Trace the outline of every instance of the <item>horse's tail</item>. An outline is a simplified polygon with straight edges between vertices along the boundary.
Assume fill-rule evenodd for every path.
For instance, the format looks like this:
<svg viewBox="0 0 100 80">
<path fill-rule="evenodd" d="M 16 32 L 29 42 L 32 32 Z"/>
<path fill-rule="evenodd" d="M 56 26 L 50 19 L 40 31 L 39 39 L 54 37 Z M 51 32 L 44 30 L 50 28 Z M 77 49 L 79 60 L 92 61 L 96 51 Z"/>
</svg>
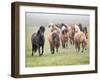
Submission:
<svg viewBox="0 0 100 80">
<path fill-rule="evenodd" d="M 53 45 L 57 47 L 61 46 L 60 45 L 60 39 L 58 34 L 57 33 L 53 33 L 52 35 Z"/>
<path fill-rule="evenodd" d="M 36 37 L 36 33 L 33 33 L 32 38 L 31 36 L 32 47 L 32 51 L 36 52 L 37 50 Z"/>
</svg>

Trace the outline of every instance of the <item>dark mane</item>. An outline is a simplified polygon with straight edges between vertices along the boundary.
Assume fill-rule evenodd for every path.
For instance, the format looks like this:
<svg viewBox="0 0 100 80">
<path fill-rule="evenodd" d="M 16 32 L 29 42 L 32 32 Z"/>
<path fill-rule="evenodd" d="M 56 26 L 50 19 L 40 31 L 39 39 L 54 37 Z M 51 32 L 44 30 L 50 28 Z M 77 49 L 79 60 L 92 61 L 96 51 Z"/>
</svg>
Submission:
<svg viewBox="0 0 100 80">
<path fill-rule="evenodd" d="M 83 29 L 82 24 L 78 24 L 80 31 L 84 32 L 83 31 Z"/>
<path fill-rule="evenodd" d="M 40 29 L 39 29 L 41 32 L 45 32 L 45 27 L 44 26 L 40 26 Z"/>
<path fill-rule="evenodd" d="M 37 35 L 38 35 L 45 32 L 45 27 L 44 26 L 40 26 L 39 30 L 37 31 Z"/>
</svg>

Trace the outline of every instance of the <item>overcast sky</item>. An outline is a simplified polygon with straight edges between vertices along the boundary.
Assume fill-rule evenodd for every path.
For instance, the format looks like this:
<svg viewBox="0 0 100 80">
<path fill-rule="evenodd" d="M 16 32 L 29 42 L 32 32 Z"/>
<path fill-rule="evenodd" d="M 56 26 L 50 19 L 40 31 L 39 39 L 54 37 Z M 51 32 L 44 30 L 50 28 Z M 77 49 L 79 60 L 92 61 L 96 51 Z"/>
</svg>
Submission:
<svg viewBox="0 0 100 80">
<path fill-rule="evenodd" d="M 42 26 L 40 25 L 46 26 L 51 23 L 64 23 L 69 24 L 80 23 L 84 26 L 89 26 L 90 18 L 90 16 L 88 15 L 83 15 L 69 14 L 60 14 L 46 13 L 36 13 L 29 12 L 25 13 L 25 19 L 26 23 L 25 21 L 27 27 L 28 27 L 32 26 L 30 27 L 38 26 L 36 27 Z"/>
</svg>

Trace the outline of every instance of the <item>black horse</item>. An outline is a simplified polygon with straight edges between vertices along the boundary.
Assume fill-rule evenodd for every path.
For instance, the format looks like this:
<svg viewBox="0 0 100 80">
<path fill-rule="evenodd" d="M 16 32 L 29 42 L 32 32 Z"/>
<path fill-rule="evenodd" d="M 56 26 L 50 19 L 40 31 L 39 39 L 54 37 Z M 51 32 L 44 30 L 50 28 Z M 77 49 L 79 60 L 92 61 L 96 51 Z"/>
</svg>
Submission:
<svg viewBox="0 0 100 80">
<path fill-rule="evenodd" d="M 33 57 L 33 52 L 36 52 L 38 49 L 39 55 L 39 56 L 43 55 L 44 51 L 44 49 L 45 37 L 44 38 L 45 27 L 44 26 L 40 26 L 39 31 L 38 29 L 37 33 L 33 33 L 31 38 L 32 46 L 32 55 Z M 42 53 L 41 50 L 41 46 L 42 48 Z"/>
</svg>

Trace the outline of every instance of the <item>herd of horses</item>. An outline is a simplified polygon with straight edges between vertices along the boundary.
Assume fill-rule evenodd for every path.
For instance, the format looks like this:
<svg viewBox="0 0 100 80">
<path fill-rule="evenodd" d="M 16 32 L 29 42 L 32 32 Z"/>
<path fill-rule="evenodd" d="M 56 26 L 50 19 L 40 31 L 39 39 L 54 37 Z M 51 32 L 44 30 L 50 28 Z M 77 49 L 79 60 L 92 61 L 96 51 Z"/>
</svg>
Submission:
<svg viewBox="0 0 100 80">
<path fill-rule="evenodd" d="M 48 26 L 50 29 L 50 31 L 48 35 L 48 41 L 50 45 L 50 49 L 52 54 L 56 53 L 55 52 L 55 49 L 57 53 L 60 46 L 61 44 L 63 49 L 64 48 L 68 47 L 68 44 L 70 44 L 74 46 L 75 46 L 77 52 L 81 51 L 80 50 L 80 47 L 82 47 L 82 51 L 80 52 L 82 52 L 87 49 L 88 33 L 86 25 L 84 28 L 82 25 L 83 24 L 68 24 L 60 23 L 62 24 L 57 24 L 51 23 L 53 24 L 49 24 Z M 33 53 L 37 51 L 38 49 L 39 56 L 43 55 L 44 51 L 45 37 L 44 32 L 45 34 L 45 28 L 44 26 L 40 26 L 40 27 L 37 32 L 38 33 L 33 33 L 31 38 L 32 46 L 32 55 L 33 57 Z"/>
</svg>

